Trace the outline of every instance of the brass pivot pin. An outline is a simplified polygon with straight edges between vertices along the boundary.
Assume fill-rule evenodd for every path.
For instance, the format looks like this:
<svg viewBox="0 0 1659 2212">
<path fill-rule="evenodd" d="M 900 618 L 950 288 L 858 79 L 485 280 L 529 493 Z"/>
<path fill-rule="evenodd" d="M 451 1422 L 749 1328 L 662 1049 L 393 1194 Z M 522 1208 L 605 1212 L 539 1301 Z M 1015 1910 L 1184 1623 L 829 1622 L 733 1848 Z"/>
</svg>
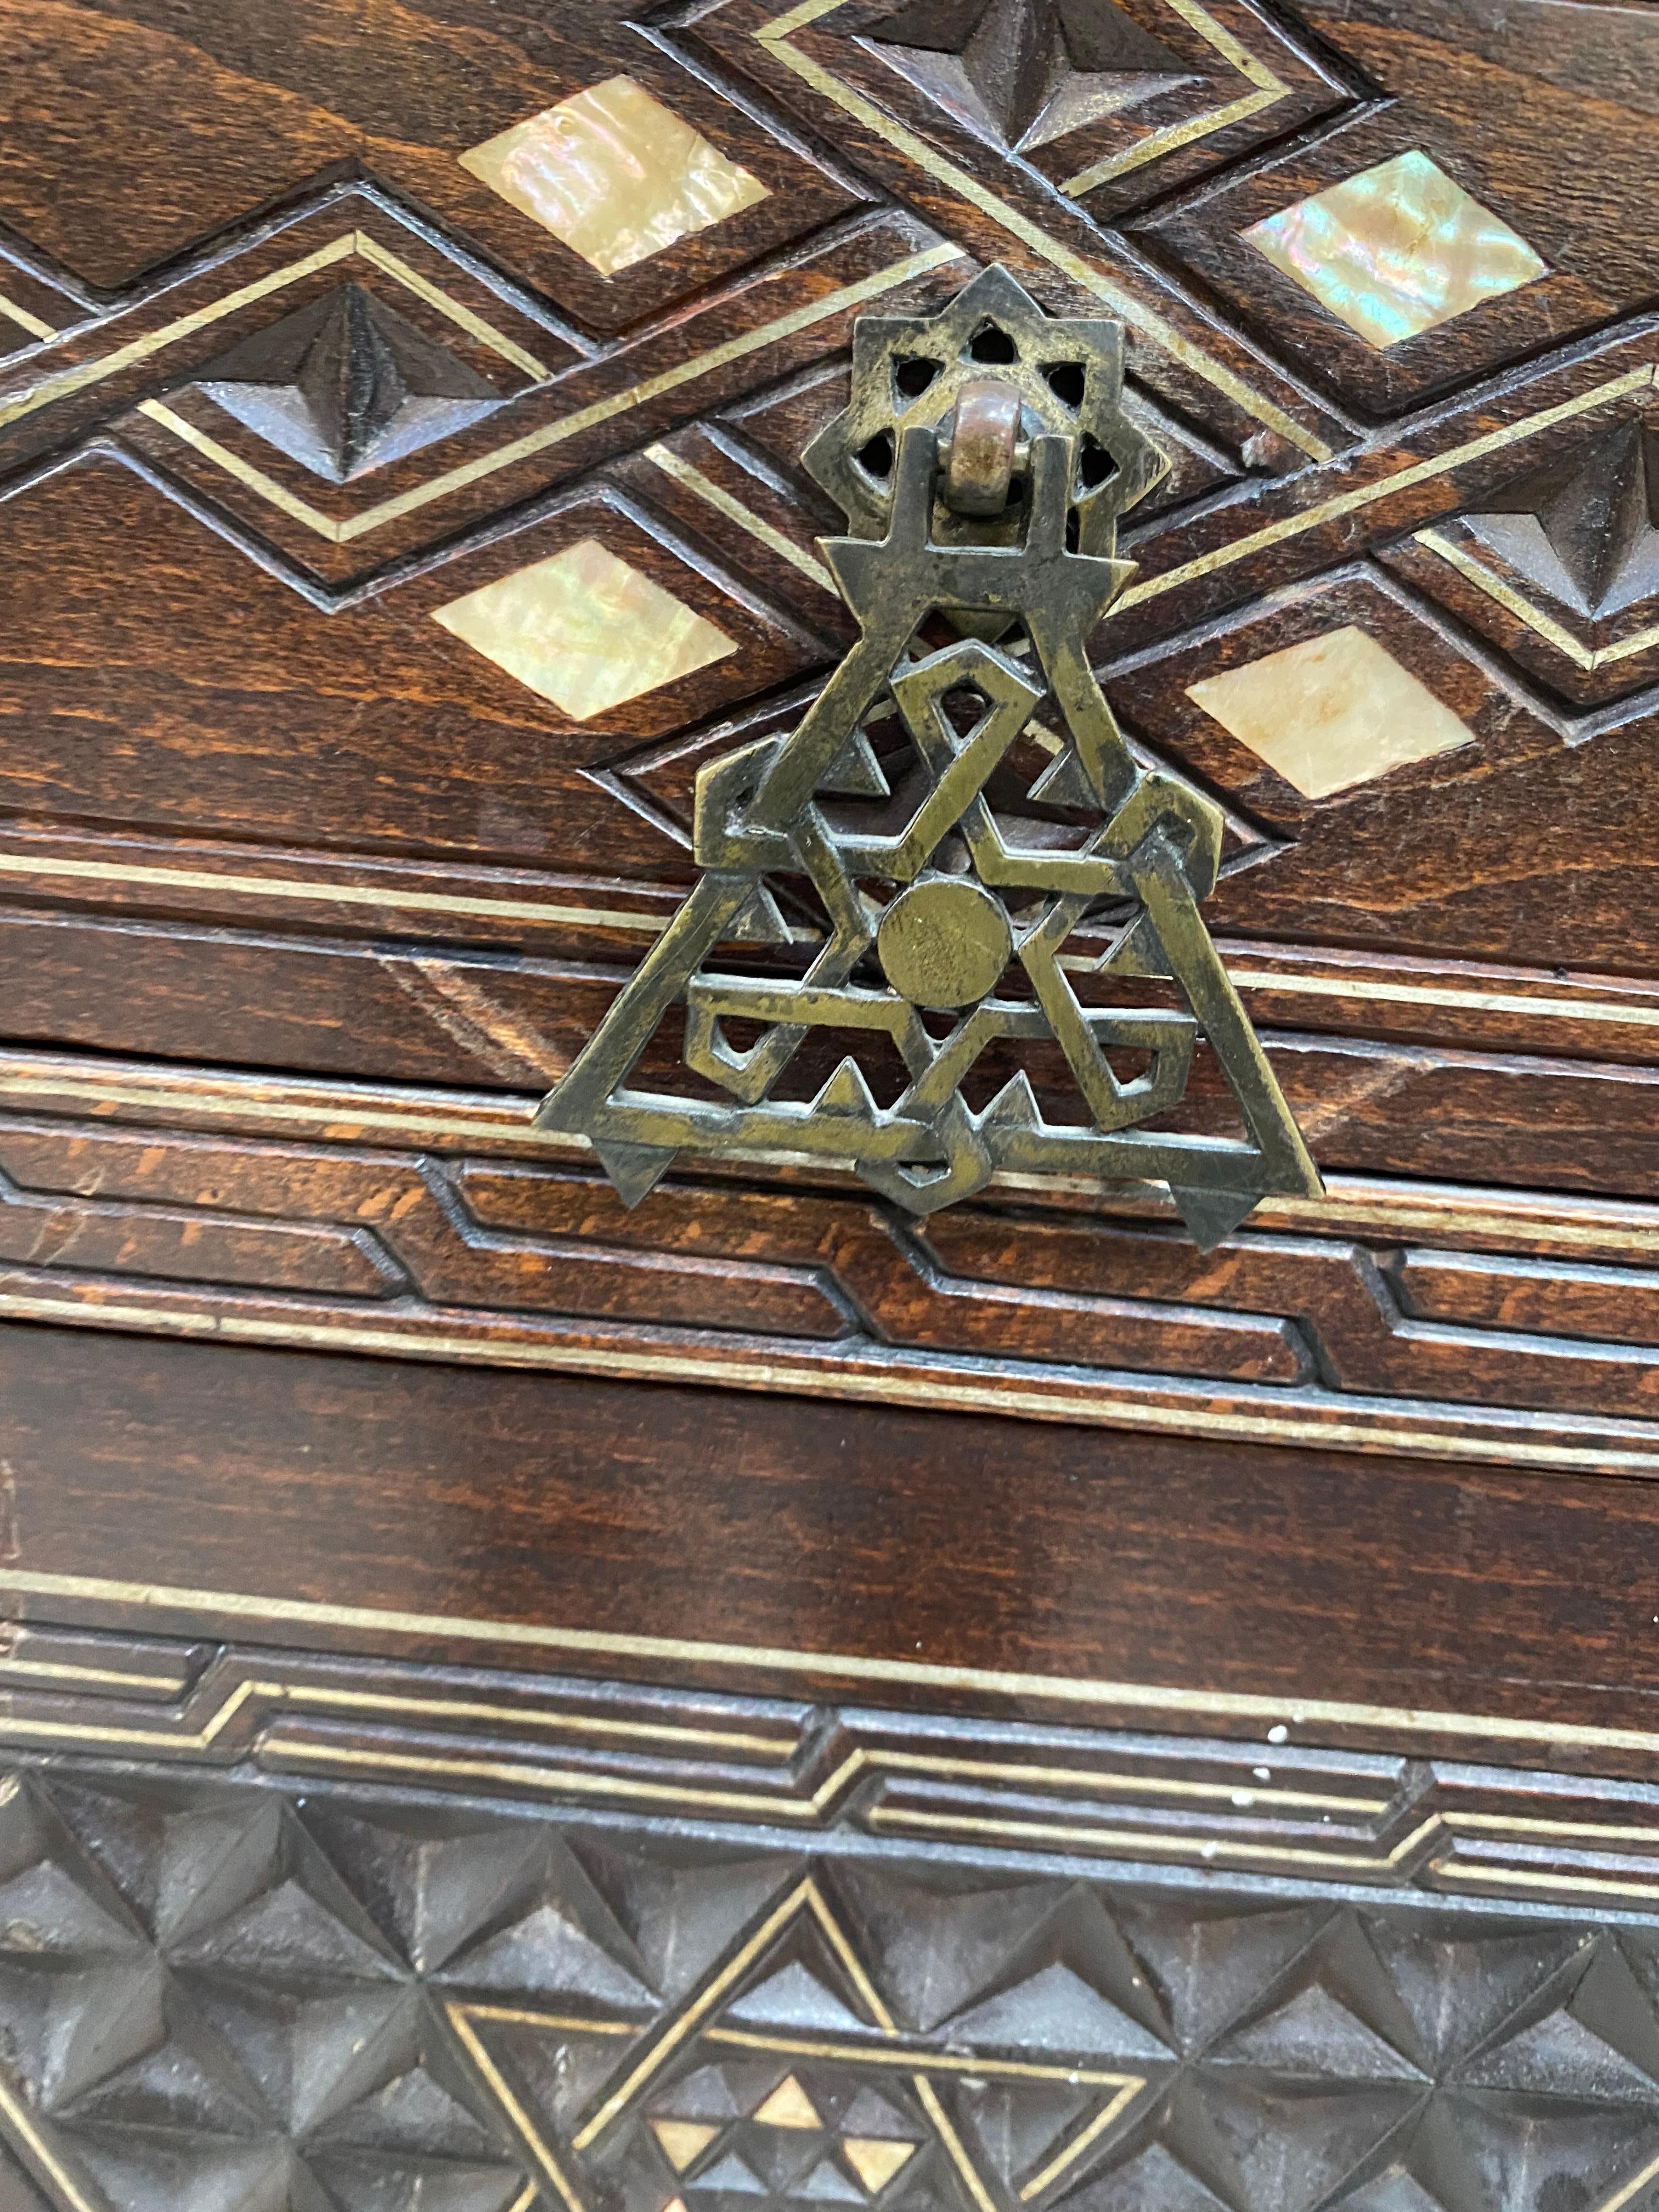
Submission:
<svg viewBox="0 0 1659 2212">
<path fill-rule="evenodd" d="M 1267 1192 L 1318 1195 L 1318 1176 L 1198 911 L 1216 880 L 1222 826 L 1216 808 L 1175 776 L 1138 765 L 1090 668 L 1086 643 L 1134 570 L 1115 556 L 1118 519 L 1167 472 L 1167 461 L 1122 409 L 1121 327 L 1108 319 L 1051 320 L 1002 269 L 988 270 L 933 317 L 860 319 L 854 328 L 852 404 L 807 448 L 805 465 L 847 514 L 848 533 L 822 546 L 861 635 L 794 729 L 710 762 L 697 777 L 694 848 L 702 878 L 537 1116 L 540 1127 L 586 1135 L 626 1201 L 637 1204 L 683 1148 L 757 1158 L 781 1152 L 851 1172 L 896 1205 L 922 1216 L 981 1189 L 998 1172 L 1162 1182 L 1205 1249 L 1231 1232 Z M 1237 1134 L 1171 1129 L 1201 1036 L 1233 1095 Z M 897 1096 L 880 1103 L 872 1079 L 896 1052 L 905 1078 Z M 787 927 L 773 893 L 786 882 L 812 931 Z M 1066 951 L 1085 922 L 1104 950 Z"/>
<path fill-rule="evenodd" d="M 963 515 L 1000 516 L 1006 511 L 1020 450 L 1022 408 L 1019 393 L 1013 386 L 995 379 L 964 383 L 957 392 L 952 412 L 945 427 L 940 450 L 944 470 L 943 495 L 947 507 Z"/>
</svg>

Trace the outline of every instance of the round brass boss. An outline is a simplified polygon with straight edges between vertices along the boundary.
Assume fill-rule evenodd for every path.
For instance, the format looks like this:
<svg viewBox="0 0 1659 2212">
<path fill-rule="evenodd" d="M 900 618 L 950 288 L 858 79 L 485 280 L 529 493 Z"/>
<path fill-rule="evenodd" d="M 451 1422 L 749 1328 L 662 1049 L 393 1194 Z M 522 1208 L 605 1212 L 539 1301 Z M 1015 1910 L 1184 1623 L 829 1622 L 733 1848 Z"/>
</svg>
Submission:
<svg viewBox="0 0 1659 2212">
<path fill-rule="evenodd" d="M 1000 905 L 977 884 L 957 878 L 935 878 L 918 883 L 903 892 L 887 908 L 878 930 L 877 951 L 891 987 L 914 1005 L 940 1010 L 960 1008 L 982 998 L 994 988 L 1012 955 L 1012 941 L 1008 922 Z"/>
</svg>

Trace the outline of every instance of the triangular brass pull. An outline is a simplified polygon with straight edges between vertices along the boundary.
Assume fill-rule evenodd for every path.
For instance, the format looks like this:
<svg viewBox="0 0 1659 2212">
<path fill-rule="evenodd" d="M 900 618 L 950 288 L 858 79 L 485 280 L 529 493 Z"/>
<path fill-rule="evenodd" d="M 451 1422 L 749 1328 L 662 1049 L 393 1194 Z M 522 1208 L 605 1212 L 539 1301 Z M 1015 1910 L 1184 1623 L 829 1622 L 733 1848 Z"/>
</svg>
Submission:
<svg viewBox="0 0 1659 2212">
<path fill-rule="evenodd" d="M 1133 571 L 1112 552 L 1118 513 L 1158 479 L 1164 462 L 1121 410 L 1121 331 L 1113 324 L 1050 322 L 1002 270 L 990 270 L 936 319 L 857 326 L 854 404 L 809 450 L 808 466 L 839 492 L 852 442 L 875 420 L 899 433 L 885 494 L 846 499 L 855 534 L 823 542 L 823 551 L 863 633 L 842 667 L 793 731 L 710 762 L 698 775 L 695 848 L 702 878 L 537 1117 L 541 1127 L 588 1134 L 629 1204 L 644 1195 L 680 1148 L 805 1156 L 855 1173 L 885 1198 L 920 1216 L 974 1194 L 999 1171 L 1164 1182 L 1204 1249 L 1233 1231 L 1264 1193 L 1318 1194 L 1319 1178 L 1198 911 L 1215 881 L 1223 824 L 1216 807 L 1173 775 L 1136 763 L 1089 667 L 1085 644 Z M 739 974 L 716 951 L 745 936 L 782 949 L 792 935 L 765 885 L 769 874 L 811 884 L 825 922 L 798 974 L 780 959 Z M 1004 811 L 1021 782 L 1005 768 L 1038 713 L 1064 726 L 1063 750 L 1028 793 L 1091 817 L 1075 832 Z M 1200 1036 L 1236 1098 L 1244 1131 L 1235 1139 L 1172 1131 Z M 689 1082 L 673 1091 L 631 1088 L 634 1068 L 675 1008 Z M 952 441 L 998 424 L 1000 470 L 1021 479 L 1006 515 L 981 514 L 987 472 Z M 1009 348 L 1008 391 L 988 408 L 970 342 L 990 314 Z M 1020 1066 L 975 1109 L 963 1087 L 988 1053 L 1017 1054 L 1045 1049 L 1039 1083 Z M 1183 1002 L 1127 1006 L 1078 996 L 1083 972 L 1112 985 L 1166 978 Z M 1104 902 L 1121 917 L 1111 951 L 1091 962 L 1065 951 L 1079 926 Z M 912 422 L 891 364 L 900 356 L 939 363 Z M 1117 465 L 1109 480 L 1080 483 L 1079 434 L 1095 437 Z M 1055 394 L 1051 373 L 1070 353 L 1084 362 L 1082 408 Z M 957 481 L 974 484 L 971 530 L 939 522 Z M 933 617 L 973 616 L 943 645 Z M 890 726 L 878 762 L 866 732 L 878 717 Z M 1048 1119 L 1060 1079 L 1078 1105 Z M 1009 459 L 1017 404 L 1024 438 Z"/>
</svg>

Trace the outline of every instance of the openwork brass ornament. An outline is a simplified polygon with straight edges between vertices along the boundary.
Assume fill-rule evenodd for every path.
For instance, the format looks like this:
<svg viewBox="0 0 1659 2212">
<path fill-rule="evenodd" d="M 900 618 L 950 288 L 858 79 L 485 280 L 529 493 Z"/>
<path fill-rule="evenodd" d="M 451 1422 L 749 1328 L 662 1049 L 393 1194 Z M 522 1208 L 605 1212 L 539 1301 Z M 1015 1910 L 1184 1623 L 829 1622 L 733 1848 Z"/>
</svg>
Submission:
<svg viewBox="0 0 1659 2212">
<path fill-rule="evenodd" d="M 852 1169 L 886 1198 L 924 1216 L 980 1189 L 997 1170 L 1163 1182 L 1206 1249 L 1270 1193 L 1318 1194 L 1319 1178 L 1197 910 L 1217 877 L 1222 824 L 1215 807 L 1172 776 L 1138 766 L 1089 667 L 1087 638 L 1134 571 L 1114 556 L 1118 517 L 1165 474 L 1168 462 L 1122 411 L 1121 328 L 1108 320 L 1051 320 L 1000 268 L 990 270 L 934 319 L 861 319 L 855 330 L 852 404 L 807 449 L 806 466 L 847 513 L 850 533 L 822 547 L 863 634 L 796 728 L 711 762 L 697 777 L 694 852 L 703 878 L 537 1116 L 540 1127 L 586 1135 L 626 1200 L 642 1199 L 682 1146 L 726 1153 L 783 1151 Z M 1200 1033 L 1233 1091 L 1243 1131 L 1237 1139 L 1149 1127 L 1182 1103 Z M 744 939 L 790 946 L 799 933 L 818 946 L 803 975 L 739 974 L 714 956 Z M 675 1093 L 631 1085 L 642 1056 L 665 1066 L 681 1023 Z M 823 917 L 811 933 L 791 931 L 778 903 L 785 890 Z M 1110 938 L 1097 956 L 1065 952 L 1085 918 Z M 1147 1007 L 1118 1003 L 1153 978 L 1174 984 Z M 1073 979 L 1086 972 L 1111 1004 L 1083 1004 Z M 895 1096 L 881 1103 L 872 1085 L 888 1070 Z"/>
</svg>

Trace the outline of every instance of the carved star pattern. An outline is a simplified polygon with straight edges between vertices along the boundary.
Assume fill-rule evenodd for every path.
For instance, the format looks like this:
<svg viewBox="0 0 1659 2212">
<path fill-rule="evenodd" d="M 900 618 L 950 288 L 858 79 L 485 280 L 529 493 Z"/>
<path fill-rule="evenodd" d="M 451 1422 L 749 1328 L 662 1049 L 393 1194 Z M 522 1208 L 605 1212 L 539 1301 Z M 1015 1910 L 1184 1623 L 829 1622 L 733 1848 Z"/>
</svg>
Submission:
<svg viewBox="0 0 1659 2212">
<path fill-rule="evenodd" d="M 866 33 L 919 88 L 988 137 L 1012 148 L 1043 144 L 1199 73 L 1111 0 L 912 0 Z"/>
<path fill-rule="evenodd" d="M 58 2212 L 1545 2212 L 1636 2207 L 1659 2176 L 1659 1932 L 1540 1916 L 1455 1913 L 1393 1899 L 1245 1895 L 1131 1881 L 924 1869 L 856 1852 L 813 1868 L 794 1851 L 664 1834 L 649 1840 L 515 1813 L 320 1795 L 297 1809 L 269 1786 L 75 1777 L 0 1784 L 0 2131 Z"/>
<path fill-rule="evenodd" d="M 1659 592 L 1659 431 L 1640 420 L 1629 420 L 1604 431 L 1507 487 L 1466 521 L 1472 532 L 1518 571 L 1584 617 L 1607 618 Z"/>
</svg>

